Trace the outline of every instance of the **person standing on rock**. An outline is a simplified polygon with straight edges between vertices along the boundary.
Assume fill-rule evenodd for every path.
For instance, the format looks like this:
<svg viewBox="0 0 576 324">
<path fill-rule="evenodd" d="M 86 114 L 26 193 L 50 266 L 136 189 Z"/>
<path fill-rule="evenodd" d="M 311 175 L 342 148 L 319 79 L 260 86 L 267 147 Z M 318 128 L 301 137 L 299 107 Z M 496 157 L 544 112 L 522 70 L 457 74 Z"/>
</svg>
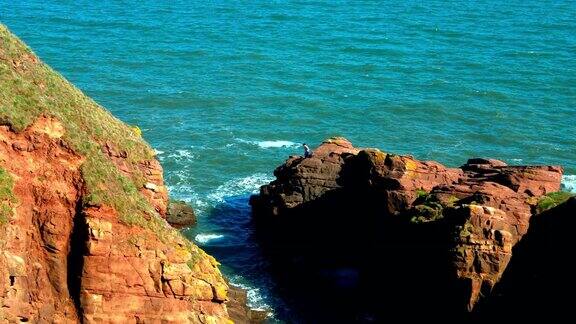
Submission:
<svg viewBox="0 0 576 324">
<path fill-rule="evenodd" d="M 312 154 L 310 149 L 306 143 L 303 143 L 304 151 L 304 157 L 307 158 L 312 157 Z"/>
</svg>

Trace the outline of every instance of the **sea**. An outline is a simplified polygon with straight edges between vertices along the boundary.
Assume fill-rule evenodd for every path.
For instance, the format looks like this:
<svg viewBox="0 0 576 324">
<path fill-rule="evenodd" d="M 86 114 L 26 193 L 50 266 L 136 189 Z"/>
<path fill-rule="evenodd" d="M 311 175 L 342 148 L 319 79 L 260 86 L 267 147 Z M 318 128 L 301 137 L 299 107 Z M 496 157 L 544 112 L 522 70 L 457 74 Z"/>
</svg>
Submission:
<svg viewBox="0 0 576 324">
<path fill-rule="evenodd" d="M 344 136 L 356 145 L 438 161 L 449 166 L 461 166 L 469 157 L 492 157 L 513 164 L 551 164 L 565 167 L 564 189 L 576 191 L 576 1 L 479 0 L 475 1 L 406 0 L 374 1 L 250 0 L 92 1 L 0 0 L 0 21 L 26 42 L 43 60 L 126 123 L 140 127 L 163 166 L 171 197 L 189 202 L 197 211 L 199 226 L 184 230 L 184 234 L 218 259 L 232 284 L 248 289 L 250 306 L 271 311 L 277 321 L 292 321 L 299 316 L 281 296 L 254 237 L 248 198 L 262 185 L 274 179 L 273 170 L 290 155 L 303 154 L 301 143 L 307 142 L 312 148 L 330 136 Z"/>
</svg>

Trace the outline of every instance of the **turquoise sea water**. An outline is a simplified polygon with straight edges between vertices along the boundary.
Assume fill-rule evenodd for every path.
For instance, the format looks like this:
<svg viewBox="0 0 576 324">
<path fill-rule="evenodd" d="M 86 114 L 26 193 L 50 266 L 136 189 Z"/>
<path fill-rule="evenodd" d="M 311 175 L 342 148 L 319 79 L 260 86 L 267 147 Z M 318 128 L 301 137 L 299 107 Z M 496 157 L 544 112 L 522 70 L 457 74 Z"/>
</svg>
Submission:
<svg viewBox="0 0 576 324">
<path fill-rule="evenodd" d="M 200 226 L 185 233 L 221 260 L 233 282 L 247 286 L 254 306 L 272 307 L 280 320 L 290 318 L 290 307 L 275 292 L 274 282 L 266 275 L 266 263 L 252 239 L 247 195 L 272 178 L 272 170 L 289 155 L 302 153 L 297 143 L 316 144 L 328 136 L 343 135 L 359 146 L 378 147 L 386 151 L 411 154 L 422 159 L 434 159 L 451 166 L 463 164 L 468 157 L 483 156 L 502 159 L 513 164 L 563 164 L 567 174 L 576 175 L 576 1 L 568 1 L 284 1 L 24 1 L 0 0 L 0 20 L 32 47 L 41 58 L 125 122 L 140 126 L 161 160 L 172 196 L 191 202 L 198 211 Z M 569 175 L 564 183 L 574 186 L 576 177 Z"/>
</svg>

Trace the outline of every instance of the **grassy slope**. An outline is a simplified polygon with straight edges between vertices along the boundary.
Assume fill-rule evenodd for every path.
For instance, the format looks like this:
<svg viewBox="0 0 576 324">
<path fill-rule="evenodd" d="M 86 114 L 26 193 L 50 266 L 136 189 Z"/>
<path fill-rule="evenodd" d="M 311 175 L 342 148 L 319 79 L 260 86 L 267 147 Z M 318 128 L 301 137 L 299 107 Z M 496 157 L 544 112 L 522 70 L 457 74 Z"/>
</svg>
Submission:
<svg viewBox="0 0 576 324">
<path fill-rule="evenodd" d="M 13 194 L 13 180 L 11 176 L 4 169 L 0 168 L 0 225 L 6 224 L 12 215 L 12 209 L 11 205 L 15 203 L 16 199 Z"/>
<path fill-rule="evenodd" d="M 204 252 L 183 238 L 177 230 L 167 226 L 144 197 L 137 190 L 143 186 L 143 178 L 136 166 L 139 162 L 145 161 L 153 158 L 154 152 L 141 137 L 139 131 L 129 127 L 117 119 L 48 66 L 40 61 L 28 47 L 0 23 L 0 125 L 7 125 L 17 132 L 22 131 L 41 115 L 52 116 L 60 120 L 65 128 L 64 140 L 79 154 L 86 158 L 81 170 L 87 192 L 83 204 L 104 204 L 112 206 L 119 214 L 120 220 L 128 225 L 136 225 L 152 230 L 162 242 L 179 242 L 186 245 L 190 251 L 204 255 Z M 110 143 L 119 151 L 127 151 L 127 162 L 133 165 L 134 174 L 130 178 L 123 175 L 102 151 L 101 146 L 106 143 Z M 13 183 L 9 174 L 0 168 L 0 207 L 17 202 L 11 192 Z M 11 211 L 6 210 L 0 222 L 7 223 Z"/>
<path fill-rule="evenodd" d="M 554 192 L 543 196 L 539 200 L 537 206 L 537 212 L 540 213 L 560 205 L 567 201 L 570 198 L 575 196 L 575 194 L 567 192 Z"/>
<path fill-rule="evenodd" d="M 14 131 L 21 131 L 31 124 L 41 115 L 54 116 L 62 122 L 66 130 L 64 139 L 79 154 L 85 156 L 86 160 L 82 167 L 82 171 L 88 193 L 85 204 L 107 204 L 113 206 L 120 214 L 122 220 L 129 224 L 139 224 L 143 221 L 140 216 L 153 213 L 152 208 L 138 192 L 142 179 L 137 173 L 130 179 L 122 175 L 101 150 L 101 145 L 106 142 L 111 143 L 120 150 L 125 150 L 128 154 L 128 161 L 133 165 L 153 157 L 153 151 L 133 130 L 114 117 L 107 111 L 85 95 L 48 66 L 39 61 L 31 51 L 19 39 L 9 32 L 5 26 L 0 25 L 0 124 L 9 125 Z"/>
<path fill-rule="evenodd" d="M 141 137 L 139 130 L 129 127 L 114 117 L 106 110 L 85 95 L 48 66 L 40 61 L 17 37 L 10 33 L 4 25 L 0 24 L 0 125 L 8 125 L 14 132 L 21 132 L 36 121 L 42 115 L 54 117 L 59 120 L 65 129 L 63 140 L 78 154 L 85 158 L 81 168 L 86 193 L 83 203 L 87 205 L 105 204 L 115 208 L 121 221 L 128 225 L 136 225 L 148 230 L 145 235 L 129 237 L 126 241 L 148 240 L 149 231 L 167 246 L 190 252 L 190 259 L 186 262 L 191 269 L 194 276 L 214 285 L 216 291 L 226 286 L 219 270 L 208 270 L 208 265 L 217 266 L 218 262 L 184 237 L 179 231 L 167 225 L 150 204 L 139 191 L 145 179 L 137 167 L 140 163 L 154 158 L 154 152 Z M 0 231 L 12 215 L 12 207 L 19 203 L 13 193 L 14 178 L 0 166 Z M 101 149 L 104 144 L 110 144 L 119 152 L 127 152 L 126 162 L 132 165 L 132 175 L 128 177 L 124 176 Z M 0 252 L 2 249 L 2 237 L 0 237 Z"/>
</svg>

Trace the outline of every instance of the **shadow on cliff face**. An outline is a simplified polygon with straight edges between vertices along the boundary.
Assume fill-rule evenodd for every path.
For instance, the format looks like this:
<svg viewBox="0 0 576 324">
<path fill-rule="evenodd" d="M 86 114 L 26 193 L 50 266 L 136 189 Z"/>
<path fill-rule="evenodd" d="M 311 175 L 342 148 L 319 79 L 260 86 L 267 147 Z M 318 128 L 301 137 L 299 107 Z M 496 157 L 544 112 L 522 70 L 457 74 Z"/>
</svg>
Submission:
<svg viewBox="0 0 576 324">
<path fill-rule="evenodd" d="M 477 307 L 476 311 L 480 318 L 487 319 L 497 316 L 501 319 L 528 320 L 545 317 L 547 321 L 561 322 L 573 315 L 573 300 L 571 296 L 576 288 L 576 282 L 572 257 L 574 253 L 574 230 L 576 226 L 576 198 L 571 198 L 565 203 L 536 216 L 532 217 L 528 233 L 522 239 L 513 249 L 513 257 L 499 284 L 496 288 L 492 299 L 487 299 Z"/>
<path fill-rule="evenodd" d="M 258 231 L 266 256 L 271 260 L 271 274 L 281 288 L 281 293 L 293 309 L 309 322 L 379 322 L 392 319 L 462 321 L 471 323 L 498 320 L 527 320 L 542 317 L 559 320 L 571 314 L 572 299 L 568 297 L 576 289 L 571 257 L 574 249 L 573 232 L 576 227 L 576 198 L 532 218 L 529 231 L 513 250 L 513 258 L 491 297 L 478 304 L 472 313 L 465 312 L 466 307 L 460 297 L 467 294 L 465 282 L 456 281 L 449 251 L 453 244 L 449 239 L 453 225 L 446 222 L 410 224 L 397 218 L 387 217 L 374 206 L 369 206 L 370 194 L 365 192 L 336 191 L 317 201 L 304 205 L 289 216 L 292 220 L 289 224 L 278 222 L 272 226 L 281 227 L 281 231 Z M 351 209 L 333 202 L 345 200 Z M 263 225 L 269 230 L 272 224 Z M 362 216 L 362 223 L 356 220 Z"/>
<path fill-rule="evenodd" d="M 386 203 L 377 192 L 364 188 L 357 187 L 353 189 L 341 189 L 330 191 L 320 198 L 303 204 L 282 215 L 282 219 L 257 219 L 257 236 L 271 265 L 271 274 L 279 287 L 281 295 L 290 304 L 291 308 L 309 322 L 323 323 L 378 322 L 399 317 L 408 320 L 439 318 L 444 320 L 448 316 L 455 319 L 467 318 L 468 314 L 462 311 L 466 307 L 453 296 L 462 296 L 454 291 L 465 289 L 461 283 L 454 281 L 454 269 L 450 262 L 451 257 L 449 252 L 453 242 L 449 233 L 454 227 L 446 222 L 412 224 L 399 217 L 391 217 L 386 210 Z"/>
<path fill-rule="evenodd" d="M 76 207 L 76 214 L 74 214 L 72 231 L 70 237 L 70 248 L 67 259 L 67 282 L 69 294 L 76 307 L 78 318 L 82 318 L 81 297 L 81 284 L 82 272 L 84 268 L 84 257 L 87 253 L 86 242 L 88 238 L 88 228 L 86 224 L 86 220 L 83 214 L 83 206 L 81 201 L 78 201 Z"/>
<path fill-rule="evenodd" d="M 451 311 L 455 302 L 446 300 L 452 294 L 443 294 L 456 286 L 449 287 L 451 270 L 446 247 L 451 244 L 441 232 L 450 230 L 449 224 L 410 224 L 398 219 L 384 217 L 381 204 L 374 204 L 374 193 L 367 190 L 335 190 L 318 199 L 296 208 L 290 215 L 290 222 L 279 222 L 275 224 L 263 224 L 253 220 L 247 196 L 228 197 L 224 202 L 216 206 L 208 216 L 224 237 L 204 244 L 203 248 L 225 265 L 233 268 L 233 272 L 260 289 L 259 293 L 266 303 L 273 304 L 278 319 L 291 323 L 331 323 L 374 322 L 401 316 L 407 319 L 429 318 L 432 311 L 439 317 Z M 259 226 L 265 227 L 257 232 Z M 335 204 L 339 201 L 347 204 Z"/>
</svg>

